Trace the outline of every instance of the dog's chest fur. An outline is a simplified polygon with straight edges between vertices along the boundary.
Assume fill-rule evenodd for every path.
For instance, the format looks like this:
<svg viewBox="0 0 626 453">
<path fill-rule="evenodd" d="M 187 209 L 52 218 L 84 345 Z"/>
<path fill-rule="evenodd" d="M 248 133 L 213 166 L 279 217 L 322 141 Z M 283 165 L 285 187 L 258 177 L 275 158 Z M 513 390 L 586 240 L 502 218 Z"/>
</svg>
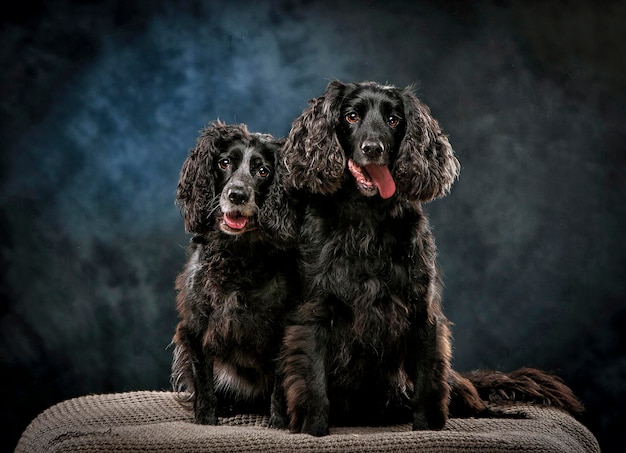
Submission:
<svg viewBox="0 0 626 453">
<path fill-rule="evenodd" d="M 210 343 L 218 355 L 225 357 L 235 353 L 243 362 L 247 356 L 253 362 L 258 351 L 268 352 L 267 345 L 275 343 L 275 338 L 280 332 L 284 304 L 289 290 L 288 285 L 287 269 L 276 266 L 258 267 L 259 254 L 265 259 L 275 259 L 278 263 L 287 261 L 284 256 L 269 245 L 260 243 L 255 245 L 237 247 L 232 244 L 223 247 L 214 243 L 212 248 L 202 247 L 196 248 L 189 260 L 186 270 L 188 279 L 194 289 L 195 301 L 193 308 L 195 312 L 194 318 L 201 323 L 200 329 L 205 332 L 203 343 Z"/>
<path fill-rule="evenodd" d="M 340 196 L 332 199 L 320 197 L 311 203 L 302 233 L 301 256 L 308 293 L 306 297 L 325 305 L 326 313 L 339 342 L 349 349 L 365 346 L 367 350 L 382 354 L 381 345 L 388 347 L 400 346 L 418 307 L 413 306 L 410 302 L 415 297 L 410 293 L 415 247 L 411 240 L 413 230 L 418 227 L 419 216 L 410 215 L 395 219 L 389 213 L 387 202 L 358 196 L 344 198 Z"/>
</svg>

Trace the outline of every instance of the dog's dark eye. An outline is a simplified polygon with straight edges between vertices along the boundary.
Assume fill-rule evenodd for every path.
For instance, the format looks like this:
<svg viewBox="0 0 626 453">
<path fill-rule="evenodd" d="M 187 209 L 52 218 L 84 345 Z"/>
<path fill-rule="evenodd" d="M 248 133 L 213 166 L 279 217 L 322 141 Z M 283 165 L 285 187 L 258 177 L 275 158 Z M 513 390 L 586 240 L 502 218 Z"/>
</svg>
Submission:
<svg viewBox="0 0 626 453">
<path fill-rule="evenodd" d="M 392 128 L 394 128 L 399 124 L 400 120 L 401 119 L 395 116 L 392 115 L 387 118 L 387 124 Z"/>
<path fill-rule="evenodd" d="M 225 158 L 218 161 L 218 165 L 222 170 L 226 170 L 230 165 L 230 163 L 229 159 Z"/>
<path fill-rule="evenodd" d="M 258 173 L 260 177 L 264 178 L 270 175 L 270 171 L 267 167 L 261 166 L 258 171 Z"/>
<path fill-rule="evenodd" d="M 345 117 L 345 118 L 347 122 L 352 124 L 357 122 L 358 120 L 359 122 L 359 117 L 357 113 L 355 112 L 349 112 Z"/>
</svg>

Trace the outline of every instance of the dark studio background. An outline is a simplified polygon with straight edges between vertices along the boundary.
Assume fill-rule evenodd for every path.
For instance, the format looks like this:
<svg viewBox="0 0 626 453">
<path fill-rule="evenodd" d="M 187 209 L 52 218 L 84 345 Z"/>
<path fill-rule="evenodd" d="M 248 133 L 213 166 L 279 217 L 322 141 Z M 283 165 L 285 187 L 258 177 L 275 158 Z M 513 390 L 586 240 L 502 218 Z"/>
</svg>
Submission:
<svg viewBox="0 0 626 453">
<path fill-rule="evenodd" d="M 428 205 L 446 285 L 444 307 L 455 326 L 455 369 L 494 368 L 506 371 L 528 365 L 559 373 L 583 400 L 588 410 L 582 419 L 608 453 L 624 445 L 626 385 L 626 301 L 624 228 L 626 184 L 626 47 L 624 2 L 414 2 L 394 1 L 330 2 L 299 0 L 258 2 L 68 1 L 19 2 L 0 19 L 0 207 L 1 282 L 0 355 L 5 398 L 0 411 L 4 448 L 12 451 L 21 432 L 38 413 L 64 399 L 95 393 L 169 389 L 170 342 L 176 322 L 173 282 L 184 261 L 185 232 L 173 198 L 180 168 L 200 129 L 217 117 L 283 137 L 308 100 L 322 93 L 329 80 L 389 82 L 398 86 L 413 84 L 448 134 L 462 164 L 461 176 L 449 196 Z"/>
</svg>

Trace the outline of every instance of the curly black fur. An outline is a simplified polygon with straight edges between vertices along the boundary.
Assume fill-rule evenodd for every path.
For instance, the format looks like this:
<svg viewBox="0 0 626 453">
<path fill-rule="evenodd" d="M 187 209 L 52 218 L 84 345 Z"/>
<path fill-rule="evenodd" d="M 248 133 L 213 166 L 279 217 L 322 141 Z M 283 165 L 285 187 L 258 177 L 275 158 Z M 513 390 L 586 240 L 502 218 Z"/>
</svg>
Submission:
<svg viewBox="0 0 626 453">
<path fill-rule="evenodd" d="M 472 381 L 476 381 L 483 393 L 501 377 L 489 372 L 462 375 L 451 369 L 451 336 L 449 322 L 441 310 L 441 282 L 436 260 L 436 244 L 421 204 L 446 195 L 459 173 L 460 165 L 447 138 L 427 106 L 418 99 L 410 88 L 398 88 L 370 82 L 344 84 L 333 80 L 322 95 L 310 101 L 309 105 L 294 122 L 282 152 L 285 171 L 282 178 L 285 186 L 307 200 L 298 245 L 303 300 L 286 326 L 283 357 L 284 386 L 291 432 L 327 435 L 330 424 L 383 424 L 411 420 L 413 429 L 442 429 L 452 409 L 461 416 L 484 415 L 490 413 Z M 522 383 L 516 395 L 501 385 L 502 394 L 516 400 L 533 391 Z M 567 387 L 550 395 L 553 401 L 567 401 L 572 393 Z M 555 379 L 540 372 L 537 376 L 554 383 Z"/>
<path fill-rule="evenodd" d="M 173 340 L 175 347 L 172 368 L 172 383 L 183 401 L 193 407 L 196 423 L 216 424 L 220 415 L 226 415 L 229 410 L 269 412 L 271 404 L 272 425 L 279 428 L 287 424 L 281 387 L 275 385 L 276 360 L 283 334 L 284 316 L 288 311 L 296 275 L 295 259 L 289 250 L 279 247 L 263 225 L 262 218 L 271 219 L 278 210 L 273 202 L 280 199 L 279 195 L 268 196 L 269 192 L 276 191 L 277 151 L 283 143 L 266 134 L 250 133 L 244 125 L 228 125 L 217 122 L 204 129 L 181 168 L 176 198 L 184 218 L 186 230 L 195 235 L 188 248 L 188 257 L 185 267 L 176 280 L 179 320 Z"/>
<path fill-rule="evenodd" d="M 314 100 L 293 124 L 283 152 L 285 184 L 290 188 L 306 193 L 309 198 L 300 237 L 300 268 L 303 285 L 302 302 L 286 329 L 284 359 L 285 387 L 291 431 L 326 435 L 330 423 L 387 424 L 400 414 L 412 413 L 413 429 L 441 429 L 446 422 L 448 411 L 451 346 L 449 324 L 440 307 L 441 290 L 434 239 L 421 204 L 447 193 L 459 172 L 459 164 L 447 139 L 426 106 L 408 89 L 399 89 L 369 82 L 348 84 L 332 81 L 323 95 Z"/>
</svg>

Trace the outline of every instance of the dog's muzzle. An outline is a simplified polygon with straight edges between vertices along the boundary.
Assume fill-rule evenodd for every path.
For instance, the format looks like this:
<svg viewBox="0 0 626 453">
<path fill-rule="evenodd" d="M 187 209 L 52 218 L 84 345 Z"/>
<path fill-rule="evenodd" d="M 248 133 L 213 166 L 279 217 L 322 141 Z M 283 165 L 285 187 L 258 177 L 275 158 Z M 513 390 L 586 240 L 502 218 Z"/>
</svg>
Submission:
<svg viewBox="0 0 626 453">
<path fill-rule="evenodd" d="M 382 165 L 370 164 L 363 167 L 356 164 L 353 160 L 348 160 L 348 167 L 356 181 L 359 189 L 364 196 L 372 196 L 377 193 L 384 199 L 390 198 L 396 192 L 396 186 L 392 176 L 387 165 Z"/>
</svg>

